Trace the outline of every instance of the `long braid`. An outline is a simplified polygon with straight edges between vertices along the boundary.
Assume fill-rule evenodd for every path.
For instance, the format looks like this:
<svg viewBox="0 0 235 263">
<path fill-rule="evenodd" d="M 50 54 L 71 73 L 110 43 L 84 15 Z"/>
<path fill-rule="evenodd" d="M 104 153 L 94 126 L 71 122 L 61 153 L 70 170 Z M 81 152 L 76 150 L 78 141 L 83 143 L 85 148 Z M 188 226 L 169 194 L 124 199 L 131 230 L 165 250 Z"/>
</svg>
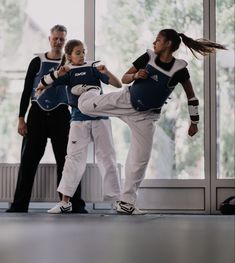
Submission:
<svg viewBox="0 0 235 263">
<path fill-rule="evenodd" d="M 57 70 L 61 67 L 65 65 L 67 58 L 66 60 L 66 56 L 67 55 L 63 54 L 61 61 L 57 68 Z"/>
</svg>

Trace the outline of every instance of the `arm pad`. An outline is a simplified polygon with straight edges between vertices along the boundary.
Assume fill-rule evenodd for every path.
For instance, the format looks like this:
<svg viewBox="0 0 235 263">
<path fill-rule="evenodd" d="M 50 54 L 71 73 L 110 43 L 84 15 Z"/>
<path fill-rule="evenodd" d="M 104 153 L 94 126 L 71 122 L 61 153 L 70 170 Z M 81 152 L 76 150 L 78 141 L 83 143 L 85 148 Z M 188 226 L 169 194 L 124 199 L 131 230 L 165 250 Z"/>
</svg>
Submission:
<svg viewBox="0 0 235 263">
<path fill-rule="evenodd" d="M 41 84 L 45 86 L 47 86 L 53 83 L 58 77 L 58 71 L 54 70 L 56 71 L 53 71 L 48 74 L 43 76 L 41 80 Z"/>
<path fill-rule="evenodd" d="M 199 100 L 195 97 L 188 99 L 188 109 L 190 117 L 192 123 L 197 124 L 199 121 L 199 111 L 198 113 Z"/>
</svg>

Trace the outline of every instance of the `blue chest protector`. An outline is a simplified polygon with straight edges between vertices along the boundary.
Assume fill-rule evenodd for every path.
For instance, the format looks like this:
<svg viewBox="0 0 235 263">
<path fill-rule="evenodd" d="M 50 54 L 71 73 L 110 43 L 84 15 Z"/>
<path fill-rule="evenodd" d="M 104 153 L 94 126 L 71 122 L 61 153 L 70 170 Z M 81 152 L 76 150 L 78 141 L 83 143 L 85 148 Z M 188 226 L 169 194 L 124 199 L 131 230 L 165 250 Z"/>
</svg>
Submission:
<svg viewBox="0 0 235 263">
<path fill-rule="evenodd" d="M 130 88 L 131 103 L 134 108 L 139 111 L 145 111 L 149 110 L 160 109 L 164 104 L 169 96 L 172 92 L 176 86 L 168 86 L 171 80 L 176 72 L 186 67 L 188 63 L 183 60 L 176 59 L 171 69 L 168 71 L 165 70 L 156 65 L 155 61 L 157 56 L 152 50 L 147 50 L 150 58 L 148 63 L 145 69 L 149 72 L 148 79 L 140 79 L 136 80 Z"/>
<path fill-rule="evenodd" d="M 71 93 L 71 90 L 73 86 L 80 84 L 92 85 L 101 87 L 101 81 L 107 84 L 108 84 L 108 77 L 105 75 L 100 73 L 94 66 L 95 62 L 87 62 L 83 65 L 79 66 L 70 66 L 70 70 L 65 77 L 69 78 L 68 93 L 68 95 L 69 105 L 77 107 L 78 101 L 78 96 L 75 95 Z"/>
<path fill-rule="evenodd" d="M 38 55 L 41 61 L 40 69 L 35 78 L 31 95 L 31 100 L 37 102 L 40 107 L 44 110 L 50 111 L 57 107 L 61 104 L 65 104 L 68 105 L 68 101 L 66 87 L 65 85 L 59 85 L 52 88 L 46 89 L 38 99 L 35 96 L 35 90 L 37 87 L 42 77 L 50 72 L 55 70 L 59 64 L 61 62 L 57 60 L 51 60 L 46 58 L 45 54 L 40 54 Z"/>
<path fill-rule="evenodd" d="M 101 87 L 101 81 L 104 83 L 108 84 L 109 80 L 108 76 L 99 72 L 94 65 L 96 62 L 92 61 L 94 62 L 87 62 L 84 64 L 80 66 L 70 66 L 70 71 L 68 72 L 63 76 L 58 78 L 54 83 L 57 84 L 63 84 L 61 83 L 68 85 L 67 87 L 68 95 L 68 100 L 69 104 L 72 108 L 72 120 L 78 121 L 93 120 L 103 119 L 107 119 L 109 117 L 98 116 L 100 117 L 92 117 L 84 114 L 77 108 L 79 96 L 75 95 L 71 93 L 71 89 L 76 85 L 81 84 L 92 85 Z"/>
</svg>

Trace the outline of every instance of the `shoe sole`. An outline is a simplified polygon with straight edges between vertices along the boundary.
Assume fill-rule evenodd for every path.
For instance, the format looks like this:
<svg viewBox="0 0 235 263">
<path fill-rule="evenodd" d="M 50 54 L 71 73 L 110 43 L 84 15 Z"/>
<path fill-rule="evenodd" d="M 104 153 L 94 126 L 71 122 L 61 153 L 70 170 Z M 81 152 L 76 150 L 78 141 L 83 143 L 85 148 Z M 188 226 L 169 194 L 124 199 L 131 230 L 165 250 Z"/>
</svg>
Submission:
<svg viewBox="0 0 235 263">
<path fill-rule="evenodd" d="M 137 214 L 133 213 L 129 213 L 124 211 L 120 211 L 116 210 L 117 213 L 121 215 L 144 215 L 148 213 L 143 213 L 145 212 Z"/>
<path fill-rule="evenodd" d="M 47 211 L 47 213 L 52 214 L 58 214 L 71 213 L 72 212 L 72 208 L 70 211 L 68 208 L 64 209 L 65 208 L 61 209 L 61 210 L 57 212 L 49 211 L 51 210 Z"/>
<path fill-rule="evenodd" d="M 63 212 L 49 212 L 47 211 L 48 214 L 64 214 L 71 213 L 73 211 Z"/>
</svg>

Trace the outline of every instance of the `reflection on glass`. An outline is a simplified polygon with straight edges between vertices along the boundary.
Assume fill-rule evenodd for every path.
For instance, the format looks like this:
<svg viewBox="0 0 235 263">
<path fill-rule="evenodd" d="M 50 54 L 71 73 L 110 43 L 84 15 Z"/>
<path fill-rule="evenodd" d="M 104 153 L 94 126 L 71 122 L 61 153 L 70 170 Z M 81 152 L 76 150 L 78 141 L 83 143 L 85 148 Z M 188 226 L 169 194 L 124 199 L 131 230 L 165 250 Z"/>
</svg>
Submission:
<svg viewBox="0 0 235 263">
<path fill-rule="evenodd" d="M 48 36 L 50 28 L 54 25 L 59 23 L 65 25 L 68 30 L 68 38 L 79 38 L 83 40 L 84 36 L 83 27 L 84 29 L 84 0 L 70 0 L 69 6 L 65 1 L 61 0 L 54 0 L 46 1 L 46 6 L 42 1 L 32 0 L 22 0 L 20 1 L 1 1 L 0 20 L 1 27 L 0 36 L 0 128 L 0 136 L 1 140 L 0 149 L 0 162 L 6 162 L 10 163 L 19 162 L 22 138 L 17 133 L 17 129 L 19 106 L 20 99 L 23 89 L 25 76 L 28 65 L 31 60 L 37 53 L 46 52 L 49 48 Z M 43 158 L 43 162 L 55 162 L 54 156 L 51 149 L 49 142 L 47 150 Z M 67 10 L 70 6 L 74 7 L 68 11 Z"/>
<path fill-rule="evenodd" d="M 229 50 L 217 55 L 216 71 L 217 81 L 217 90 L 216 88 L 217 96 L 217 161 L 218 165 L 217 174 L 217 178 L 224 179 L 230 179 L 235 178 L 235 133 L 234 102 L 235 95 L 234 88 L 234 22 L 234 0 L 220 1 L 222 0 L 216 2 L 216 23 L 217 33 L 216 37 L 217 41 L 223 43 L 227 46 Z"/>
<path fill-rule="evenodd" d="M 101 59 L 117 76 L 121 77 L 130 66 L 134 60 L 145 52 L 147 48 L 152 48 L 152 42 L 155 40 L 157 32 L 164 28 L 173 28 L 194 38 L 199 38 L 203 36 L 203 28 L 202 24 L 203 10 L 203 1 L 162 1 L 158 0 L 146 1 L 139 1 L 135 0 L 122 2 L 115 0 L 111 1 L 103 0 L 101 1 L 96 1 L 96 59 Z M 181 85 L 177 86 L 171 99 L 168 104 L 164 107 L 161 119 L 158 123 L 154 140 L 152 155 L 147 171 L 146 178 L 169 179 L 204 179 L 204 154 L 203 131 L 203 59 L 196 60 L 188 50 L 182 46 L 176 57 L 184 58 L 189 64 L 188 68 L 190 73 L 195 92 L 200 101 L 200 115 L 201 121 L 199 125 L 200 132 L 192 139 L 188 137 L 187 133 L 189 122 L 190 122 L 187 109 L 187 100 L 185 94 Z M 117 119 L 113 117 L 112 121 L 117 153 L 118 161 L 124 164 L 129 144 L 130 135 L 127 126 Z"/>
</svg>

